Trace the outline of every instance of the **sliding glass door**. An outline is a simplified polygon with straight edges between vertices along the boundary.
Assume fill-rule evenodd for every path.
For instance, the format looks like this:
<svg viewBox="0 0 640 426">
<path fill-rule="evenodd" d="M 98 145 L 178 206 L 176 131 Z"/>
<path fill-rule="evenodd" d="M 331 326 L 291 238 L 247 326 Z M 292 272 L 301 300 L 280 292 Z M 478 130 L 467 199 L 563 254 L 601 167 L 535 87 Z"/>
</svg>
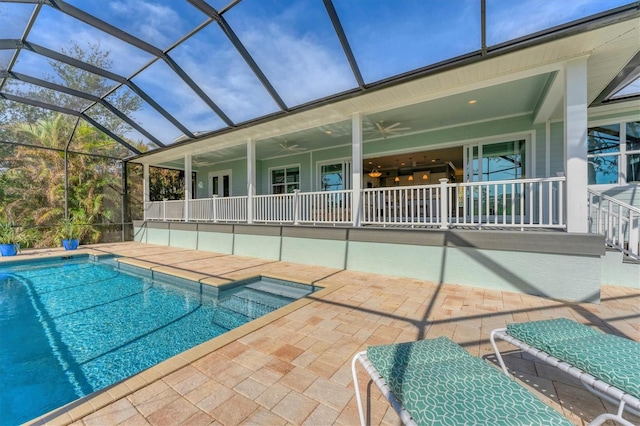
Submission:
<svg viewBox="0 0 640 426">
<path fill-rule="evenodd" d="M 525 139 L 514 139 L 516 140 L 469 145 L 465 147 L 465 182 L 489 182 L 510 181 L 525 178 L 527 173 L 526 164 L 526 152 L 527 144 Z M 494 222 L 521 215 L 525 201 L 521 186 L 505 182 L 503 184 L 483 185 L 470 188 L 464 194 L 460 194 L 468 208 L 468 213 L 481 219 Z"/>
</svg>

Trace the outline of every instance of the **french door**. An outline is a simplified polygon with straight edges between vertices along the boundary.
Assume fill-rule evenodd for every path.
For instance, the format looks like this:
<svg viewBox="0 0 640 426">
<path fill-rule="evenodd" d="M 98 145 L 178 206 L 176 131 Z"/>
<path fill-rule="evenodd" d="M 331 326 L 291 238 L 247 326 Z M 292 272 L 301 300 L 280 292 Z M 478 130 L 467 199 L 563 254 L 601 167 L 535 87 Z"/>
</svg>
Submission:
<svg viewBox="0 0 640 426">
<path fill-rule="evenodd" d="M 213 172 L 209 172 L 209 193 L 221 197 L 227 197 L 231 196 L 231 170 L 223 170 L 225 171 Z"/>
</svg>

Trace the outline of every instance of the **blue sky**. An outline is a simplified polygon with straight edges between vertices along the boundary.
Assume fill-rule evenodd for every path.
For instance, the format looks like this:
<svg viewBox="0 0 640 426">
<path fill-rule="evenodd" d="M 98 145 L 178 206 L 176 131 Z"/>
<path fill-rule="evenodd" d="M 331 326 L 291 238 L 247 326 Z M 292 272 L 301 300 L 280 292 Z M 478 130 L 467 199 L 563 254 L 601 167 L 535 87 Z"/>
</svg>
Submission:
<svg viewBox="0 0 640 426">
<path fill-rule="evenodd" d="M 480 0 L 334 0 L 334 4 L 365 81 L 369 83 L 480 49 Z M 321 0 L 244 0 L 223 15 L 288 106 L 293 106 L 354 88 L 357 84 Z M 218 26 L 213 22 L 169 54 L 234 122 L 240 122 L 278 111 L 278 107 Z M 71 4 L 163 50 L 168 48 L 191 30 L 207 22 L 208 18 L 185 0 L 66 0 Z M 494 45 L 566 22 L 629 3 L 631 0 L 487 0 L 487 45 Z M 74 40 L 81 45 L 98 40 L 102 49 L 110 51 L 114 72 L 127 77 L 152 59 L 149 54 L 48 7 L 44 6 L 28 40 L 55 50 L 66 47 Z M 157 62 L 132 80 L 192 131 L 214 130 L 226 126 L 163 62 Z M 19 38 L 34 6 L 0 1 L 0 38 Z M 170 143 L 182 133 L 146 104 L 134 118 L 164 143 Z M 23 51 L 14 70 L 41 78 L 52 73 L 47 61 Z M 10 51 L 0 51 L 0 66 L 6 67 Z M 227 0 L 208 0 L 218 10 L 226 5 Z M 131 134 L 134 139 L 145 139 L 139 135 Z"/>
</svg>

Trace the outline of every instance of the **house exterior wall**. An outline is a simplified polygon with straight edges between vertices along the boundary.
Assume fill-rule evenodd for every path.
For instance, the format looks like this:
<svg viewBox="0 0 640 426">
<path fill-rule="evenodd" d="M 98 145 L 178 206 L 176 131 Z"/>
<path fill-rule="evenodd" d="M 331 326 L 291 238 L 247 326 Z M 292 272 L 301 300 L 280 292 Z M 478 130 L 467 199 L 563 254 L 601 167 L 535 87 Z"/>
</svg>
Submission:
<svg viewBox="0 0 640 426">
<path fill-rule="evenodd" d="M 498 139 L 505 135 L 523 133 L 533 135 L 529 151 L 534 169 L 527 171 L 527 177 L 552 177 L 565 170 L 564 147 L 564 121 L 553 121 L 549 123 L 549 139 L 547 148 L 547 123 L 534 124 L 530 115 L 521 115 L 454 127 L 372 141 L 363 143 L 363 154 L 365 158 L 433 147 L 462 145 L 466 142 L 477 140 Z M 258 159 L 256 163 L 256 194 L 269 194 L 271 190 L 269 183 L 269 169 L 295 165 L 300 166 L 300 190 L 306 192 L 318 190 L 318 175 L 317 164 L 351 158 L 351 148 L 348 144 L 333 148 L 288 155 L 264 160 Z M 200 168 L 197 172 L 197 182 L 203 182 L 202 189 L 197 185 L 197 198 L 209 197 L 208 172 L 232 169 L 232 195 L 246 195 L 247 187 L 247 167 L 245 158 L 220 163 L 213 168 Z M 635 115 L 640 116 L 640 109 L 631 111 L 627 110 L 604 115 L 602 113 L 589 119 L 590 122 L 606 120 L 612 122 Z"/>
</svg>

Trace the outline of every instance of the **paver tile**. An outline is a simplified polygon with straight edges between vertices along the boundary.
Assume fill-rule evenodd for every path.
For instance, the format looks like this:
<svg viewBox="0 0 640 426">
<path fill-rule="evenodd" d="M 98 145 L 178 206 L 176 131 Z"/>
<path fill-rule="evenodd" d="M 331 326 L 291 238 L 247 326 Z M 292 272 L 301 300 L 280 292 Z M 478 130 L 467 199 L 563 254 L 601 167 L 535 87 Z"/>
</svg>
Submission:
<svg viewBox="0 0 640 426">
<path fill-rule="evenodd" d="M 139 389 L 114 402 L 106 397 L 96 398 L 95 412 L 84 417 L 78 426 L 105 424 L 165 424 L 169 421 L 191 425 L 351 425 L 359 423 L 350 370 L 351 356 L 368 346 L 447 336 L 463 346 L 466 350 L 497 365 L 488 339 L 489 331 L 509 323 L 547 319 L 563 316 L 587 323 L 606 332 L 625 336 L 640 341 L 640 290 L 605 286 L 601 290 L 601 304 L 569 303 L 528 295 L 350 271 L 181 249 L 136 243 L 92 246 L 92 250 L 116 253 L 153 266 L 174 264 L 195 274 L 209 275 L 213 281 L 266 274 L 342 287 L 241 337 L 198 354 L 199 358 L 157 380 L 138 376 L 130 382 L 128 389 Z M 582 389 L 575 379 L 537 361 L 503 342 L 498 347 L 507 351 L 506 362 L 515 379 L 578 425 L 583 425 L 605 409 L 613 411 L 613 407 Z M 371 392 L 370 421 L 372 425 L 398 425 L 398 417 L 374 385 Z M 364 371 L 358 371 L 361 386 L 369 378 Z M 68 414 L 56 423 L 69 424 L 73 418 Z"/>
</svg>

